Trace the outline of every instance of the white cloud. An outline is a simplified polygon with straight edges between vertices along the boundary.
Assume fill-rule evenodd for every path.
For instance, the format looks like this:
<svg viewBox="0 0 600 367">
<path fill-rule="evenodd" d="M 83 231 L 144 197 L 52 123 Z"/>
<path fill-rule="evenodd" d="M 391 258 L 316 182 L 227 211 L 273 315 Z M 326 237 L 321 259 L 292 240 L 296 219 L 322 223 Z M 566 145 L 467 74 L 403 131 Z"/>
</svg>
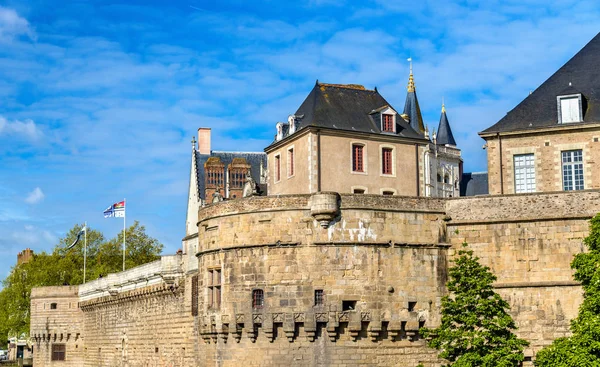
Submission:
<svg viewBox="0 0 600 367">
<path fill-rule="evenodd" d="M 41 189 L 37 186 L 27 197 L 24 201 L 30 204 L 34 204 L 38 203 L 42 200 L 43 200 L 45 196 Z"/>
<path fill-rule="evenodd" d="M 0 42 L 6 41 L 10 41 L 19 36 L 26 36 L 33 40 L 35 37 L 35 33 L 26 19 L 19 16 L 15 10 L 0 6 Z"/>
<path fill-rule="evenodd" d="M 1 116 L 0 117 L 0 137 L 4 134 L 11 135 L 21 135 L 33 140 L 39 138 L 42 134 L 38 127 L 33 121 L 28 119 L 23 121 L 17 120 L 9 121 Z"/>
</svg>

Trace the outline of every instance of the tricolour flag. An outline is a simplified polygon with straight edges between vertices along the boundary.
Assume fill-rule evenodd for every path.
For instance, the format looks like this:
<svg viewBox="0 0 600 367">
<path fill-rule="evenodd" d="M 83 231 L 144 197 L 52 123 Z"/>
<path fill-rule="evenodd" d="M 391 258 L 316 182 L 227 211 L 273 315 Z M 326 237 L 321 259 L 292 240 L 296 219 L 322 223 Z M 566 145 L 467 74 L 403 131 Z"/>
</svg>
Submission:
<svg viewBox="0 0 600 367">
<path fill-rule="evenodd" d="M 70 249 L 74 247 L 79 241 L 81 237 L 86 231 L 87 229 L 85 225 L 84 226 L 80 231 L 79 231 L 75 240 L 74 241 L 67 249 Z"/>
</svg>

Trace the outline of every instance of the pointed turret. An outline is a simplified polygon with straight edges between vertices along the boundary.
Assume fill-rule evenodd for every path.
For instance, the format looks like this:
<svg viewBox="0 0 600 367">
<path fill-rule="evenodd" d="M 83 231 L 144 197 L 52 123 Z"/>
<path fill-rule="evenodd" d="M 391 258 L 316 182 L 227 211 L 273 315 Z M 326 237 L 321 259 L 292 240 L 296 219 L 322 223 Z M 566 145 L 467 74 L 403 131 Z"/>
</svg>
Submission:
<svg viewBox="0 0 600 367">
<path fill-rule="evenodd" d="M 402 116 L 404 118 L 408 121 L 411 127 L 420 134 L 424 134 L 425 129 L 424 127 L 423 120 L 418 101 L 416 93 L 412 68 L 412 59 L 410 58 L 407 60 L 410 61 L 410 69 L 409 80 L 407 88 L 407 95 L 404 110 Z"/>
<path fill-rule="evenodd" d="M 448 120 L 444 103 L 442 103 L 442 108 L 440 120 L 439 125 L 437 131 L 438 131 L 437 136 L 437 145 L 448 145 L 457 146 Z"/>
</svg>

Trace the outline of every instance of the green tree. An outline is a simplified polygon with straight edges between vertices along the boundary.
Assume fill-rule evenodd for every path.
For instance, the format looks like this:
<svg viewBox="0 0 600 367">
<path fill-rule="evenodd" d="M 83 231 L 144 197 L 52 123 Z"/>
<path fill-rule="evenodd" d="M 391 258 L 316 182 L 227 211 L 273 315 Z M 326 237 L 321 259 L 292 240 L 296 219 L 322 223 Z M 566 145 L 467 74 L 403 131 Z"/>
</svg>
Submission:
<svg viewBox="0 0 600 367">
<path fill-rule="evenodd" d="M 0 292 L 0 340 L 7 336 L 18 335 L 29 332 L 29 314 L 31 289 L 40 286 L 75 285 L 83 283 L 84 243 L 83 237 L 75 247 L 68 249 L 77 237 L 82 225 L 76 225 L 60 240 L 51 253 L 42 252 L 34 255 L 29 263 L 15 265 L 3 283 L 4 288 Z M 104 236 L 96 230 L 88 229 L 87 236 L 87 250 L 86 281 L 91 281 L 102 275 L 122 271 L 122 232 L 115 238 L 105 241 Z M 159 259 L 163 246 L 158 240 L 146 235 L 145 227 L 136 222 L 126 229 L 126 265 L 127 269 Z"/>
<path fill-rule="evenodd" d="M 538 352 L 536 356 L 535 365 L 544 367 L 549 366 L 555 367 L 572 366 L 600 366 L 600 213 L 590 221 L 590 234 L 584 239 L 584 243 L 588 248 L 588 252 L 576 255 L 570 266 L 575 270 L 574 279 L 581 282 L 584 292 L 583 302 L 580 306 L 578 316 L 571 323 L 572 337 L 556 339 L 552 344 Z"/>
<path fill-rule="evenodd" d="M 466 242 L 454 261 L 454 265 L 449 270 L 449 278 L 447 285 L 450 294 L 442 298 L 442 314 L 441 325 L 435 329 L 422 328 L 421 332 L 424 337 L 431 339 L 428 343 L 430 347 L 440 350 L 440 357 L 450 362 L 447 366 L 460 367 L 473 367 L 477 366 L 492 367 L 501 367 L 518 366 L 523 359 L 523 348 L 528 345 L 527 341 L 517 338 L 513 332 L 516 326 L 511 316 L 507 312 L 510 308 L 508 303 L 501 298 L 492 288 L 492 283 L 497 279 L 489 267 L 480 265 L 479 258 L 473 256 L 473 251 L 466 249 Z"/>
</svg>

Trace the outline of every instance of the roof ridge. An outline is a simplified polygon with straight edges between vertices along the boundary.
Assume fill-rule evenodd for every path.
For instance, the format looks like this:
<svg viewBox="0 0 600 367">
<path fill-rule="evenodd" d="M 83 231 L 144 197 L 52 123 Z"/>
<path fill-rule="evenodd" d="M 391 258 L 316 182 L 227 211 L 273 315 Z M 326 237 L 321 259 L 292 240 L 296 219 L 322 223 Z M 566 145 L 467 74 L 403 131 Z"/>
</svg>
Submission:
<svg viewBox="0 0 600 367">
<path fill-rule="evenodd" d="M 327 83 L 323 83 L 319 82 L 318 85 L 324 87 L 328 87 L 341 88 L 357 90 L 371 91 L 375 91 L 374 90 L 370 90 L 365 88 L 363 85 L 357 84 L 343 84 Z"/>
</svg>

